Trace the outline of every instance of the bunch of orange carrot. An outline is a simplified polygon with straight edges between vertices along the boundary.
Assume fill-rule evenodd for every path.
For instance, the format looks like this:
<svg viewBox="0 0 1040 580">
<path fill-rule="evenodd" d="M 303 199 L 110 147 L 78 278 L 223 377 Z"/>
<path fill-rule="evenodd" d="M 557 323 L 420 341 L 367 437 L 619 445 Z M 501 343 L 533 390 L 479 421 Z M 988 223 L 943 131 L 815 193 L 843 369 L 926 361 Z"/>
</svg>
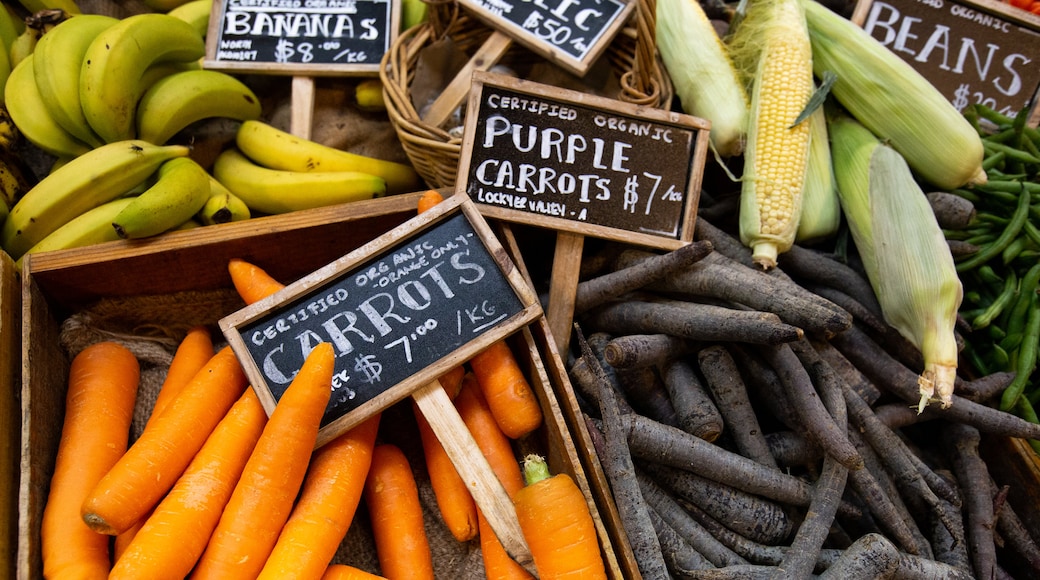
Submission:
<svg viewBox="0 0 1040 580">
<path fill-rule="evenodd" d="M 217 350 L 206 326 L 189 330 L 177 349 L 146 425 L 132 445 L 128 435 L 140 377 L 137 360 L 127 347 L 115 342 L 96 343 L 75 356 L 69 377 L 66 416 L 41 532 L 46 578 L 371 578 L 380 576 L 332 561 L 363 500 L 369 515 L 382 578 L 433 578 L 433 564 L 413 469 L 401 448 L 381 439 L 379 414 L 315 450 L 317 431 L 330 394 L 334 355 L 330 344 L 316 346 L 269 417 L 229 347 Z M 543 421 L 540 405 L 506 342 L 497 343 L 439 379 L 510 496 L 517 494 L 517 511 L 545 527 L 570 516 L 586 521 L 584 559 L 568 554 L 562 565 L 551 558 L 576 543 L 544 529 L 527 537 L 540 576 L 547 578 L 570 566 L 592 566 L 604 578 L 603 562 L 585 498 L 565 474 L 553 477 L 554 486 L 571 487 L 571 494 L 549 495 L 524 490 L 525 483 L 511 442 L 536 430 Z M 488 578 L 532 577 L 507 555 L 480 514 L 466 486 L 420 413 L 415 412 L 427 470 L 444 526 L 461 542 L 479 542 Z M 246 304 L 279 290 L 283 285 L 249 262 L 234 260 L 228 265 L 232 280 Z"/>
</svg>

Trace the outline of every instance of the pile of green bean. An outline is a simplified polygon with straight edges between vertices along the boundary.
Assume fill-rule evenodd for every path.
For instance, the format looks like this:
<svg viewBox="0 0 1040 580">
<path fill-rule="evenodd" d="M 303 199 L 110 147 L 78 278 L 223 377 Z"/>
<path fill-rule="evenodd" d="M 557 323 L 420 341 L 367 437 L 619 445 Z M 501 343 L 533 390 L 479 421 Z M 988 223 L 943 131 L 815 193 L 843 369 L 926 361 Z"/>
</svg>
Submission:
<svg viewBox="0 0 1040 580">
<path fill-rule="evenodd" d="M 1000 408 L 1038 423 L 1035 407 L 1040 403 L 1040 375 L 1037 371 L 1037 354 L 1040 344 L 1040 193 L 1040 131 L 1027 125 L 1028 110 L 1011 117 L 981 106 L 976 106 L 965 114 L 980 130 L 986 153 L 984 164 L 989 180 L 985 185 L 952 191 L 973 203 L 976 217 L 964 229 L 944 229 L 947 239 L 969 244 L 975 250 L 958 258 L 957 267 L 965 290 L 960 315 L 972 328 L 966 335 L 964 356 L 979 374 L 1013 370 L 1017 376 L 1001 397 Z"/>
</svg>

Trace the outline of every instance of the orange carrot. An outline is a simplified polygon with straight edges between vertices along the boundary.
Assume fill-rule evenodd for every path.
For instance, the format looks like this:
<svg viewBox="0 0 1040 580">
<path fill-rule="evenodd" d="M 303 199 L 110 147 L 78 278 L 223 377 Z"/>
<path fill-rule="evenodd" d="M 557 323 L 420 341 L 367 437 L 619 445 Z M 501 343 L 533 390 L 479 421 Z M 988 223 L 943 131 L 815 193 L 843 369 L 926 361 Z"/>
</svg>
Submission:
<svg viewBox="0 0 1040 580">
<path fill-rule="evenodd" d="M 570 477 L 563 473 L 551 476 L 544 459 L 536 455 L 529 455 L 524 461 L 525 487 L 514 495 L 513 499 L 521 529 L 528 544 L 541 580 L 569 578 L 606 579 L 606 572 L 593 520 L 585 496 Z"/>
<path fill-rule="evenodd" d="M 74 578 L 78 579 L 107 578 L 110 568 L 109 537 L 91 530 L 79 517 L 80 507 L 88 493 L 126 450 L 140 374 L 138 361 L 128 349 L 114 342 L 99 342 L 84 349 L 73 359 L 70 369 L 64 421 L 47 500 L 43 513 L 40 533 L 44 576 L 51 579 Z"/>
<path fill-rule="evenodd" d="M 473 357 L 469 362 L 491 411 L 503 432 L 510 438 L 516 439 L 532 431 L 541 425 L 543 418 L 538 400 L 522 372 L 512 351 L 505 341 L 498 341 Z"/>
<path fill-rule="evenodd" d="M 370 466 L 380 418 L 377 414 L 319 448 L 313 456 L 297 503 L 281 532 L 260 574 L 258 579 L 286 580 L 293 578 L 308 580 L 319 577 L 328 566 L 346 534 L 361 500 L 365 481 Z"/>
<path fill-rule="evenodd" d="M 188 575 L 205 548 L 211 535 L 267 420 L 267 413 L 252 389 L 247 389 L 220 422 L 168 494 L 144 522 L 112 569 L 110 580 L 147 578 L 155 580 L 166 579 L 183 579 Z"/>
<path fill-rule="evenodd" d="M 459 393 L 454 401 L 461 417 L 510 498 L 524 486 L 523 477 L 509 439 L 503 432 L 492 414 L 473 373 L 467 373 Z M 479 535 L 486 576 L 489 580 L 504 579 L 523 579 L 533 577 L 509 556 L 486 520 L 478 510 Z"/>
<path fill-rule="evenodd" d="M 385 577 L 370 573 L 355 567 L 343 564 L 333 564 L 327 568 L 320 580 L 386 580 Z"/>
<path fill-rule="evenodd" d="M 434 578 L 432 557 L 424 525 L 422 509 L 414 476 L 409 463 L 401 449 L 391 444 L 383 443 L 374 448 L 371 467 L 365 484 L 364 497 L 370 516 L 372 529 L 382 574 L 392 580 L 418 580 Z"/>
<path fill-rule="evenodd" d="M 258 266 L 238 258 L 232 258 L 229 262 L 228 267 L 232 282 L 237 292 L 246 304 L 251 304 L 282 289 L 284 285 L 272 277 L 264 270 Z"/>
<path fill-rule="evenodd" d="M 317 438 L 320 422 L 330 397 L 335 356 L 331 342 L 316 345 L 274 408 L 193 574 L 196 580 L 215 579 L 256 578 L 263 567 L 291 511 L 302 484 Z"/>
<path fill-rule="evenodd" d="M 428 210 L 443 201 L 443 197 L 437 190 L 426 190 L 420 197 L 417 204 L 417 213 L 422 213 Z"/>
<path fill-rule="evenodd" d="M 171 488 L 219 422 L 246 388 L 248 380 L 230 347 L 224 347 L 213 356 L 147 429 L 98 483 L 83 502 L 81 513 L 88 526 L 99 532 L 114 535 L 125 531 L 150 511 Z"/>
<path fill-rule="evenodd" d="M 153 417 L 159 414 L 191 380 L 194 376 L 215 354 L 213 344 L 212 337 L 208 328 L 200 325 L 190 329 L 180 343 L 171 361 L 164 381 L 159 391 L 150 416 L 147 423 L 151 423 Z"/>
<path fill-rule="evenodd" d="M 481 549 L 481 554 L 487 580 L 530 580 L 534 578 L 529 572 L 512 559 L 501 544 L 490 525 L 482 513 L 478 513 L 479 521 L 479 541 Z"/>
</svg>

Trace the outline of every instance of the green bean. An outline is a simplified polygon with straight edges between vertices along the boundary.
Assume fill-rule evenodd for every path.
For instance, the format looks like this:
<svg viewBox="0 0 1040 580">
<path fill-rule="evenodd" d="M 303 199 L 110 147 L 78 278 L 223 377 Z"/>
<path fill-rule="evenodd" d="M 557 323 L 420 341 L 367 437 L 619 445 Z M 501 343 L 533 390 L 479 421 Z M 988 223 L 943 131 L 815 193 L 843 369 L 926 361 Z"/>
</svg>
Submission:
<svg viewBox="0 0 1040 580">
<path fill-rule="evenodd" d="M 1023 232 L 1032 242 L 1038 246 L 1040 246 L 1040 229 L 1030 221 L 1028 219 L 1023 225 Z"/>
<path fill-rule="evenodd" d="M 972 328 L 977 330 L 989 326 L 1014 299 L 1018 284 L 1017 276 L 1012 271 L 1007 277 L 1001 292 L 993 302 L 979 315 L 972 320 Z"/>
<path fill-rule="evenodd" d="M 1010 311 L 1005 328 L 1008 336 L 1005 340 L 1014 336 L 1020 342 L 1032 297 L 1040 287 L 1040 262 L 1031 267 L 1021 278 L 1015 304 Z"/>
<path fill-rule="evenodd" d="M 1009 217 L 1002 215 L 998 215 L 987 212 L 976 212 L 976 221 L 980 223 L 991 224 L 1001 226 L 1006 226 L 1010 221 Z"/>
<path fill-rule="evenodd" d="M 968 200 L 974 203 L 977 203 L 982 200 L 980 198 L 975 191 L 970 190 L 963 188 L 952 189 L 950 193 L 951 193 Z"/>
<path fill-rule="evenodd" d="M 965 346 L 962 352 L 971 363 L 976 370 L 983 375 L 987 375 L 991 374 L 990 367 L 977 350 L 973 348 L 969 344 Z"/>
<path fill-rule="evenodd" d="M 1004 283 L 1004 277 L 996 273 L 992 266 L 984 263 L 974 270 L 974 273 L 983 284 L 994 284 L 1002 286 Z"/>
<path fill-rule="evenodd" d="M 983 248 L 977 253 L 970 256 L 965 260 L 956 265 L 956 271 L 961 272 L 973 269 L 986 262 L 1003 251 L 1006 246 L 1017 236 L 1028 216 L 1030 198 L 1024 186 L 1020 193 L 1018 205 L 1008 225 L 996 240 Z"/>
<path fill-rule="evenodd" d="M 1016 407 L 1019 416 L 1028 421 L 1034 423 L 1040 423 L 1040 417 L 1039 419 L 1030 401 L 1025 397 L 1020 397 L 1017 402 Z M 1040 454 L 1040 441 L 1029 439 L 1028 441 L 1030 445 L 1037 454 Z"/>
<path fill-rule="evenodd" d="M 980 247 L 993 242 L 999 238 L 997 234 L 990 232 L 982 233 L 967 238 L 963 241 Z"/>
<path fill-rule="evenodd" d="M 1010 366 L 1010 357 L 1007 350 L 1003 349 L 998 345 L 994 345 L 993 358 L 994 366 L 999 369 L 1008 369 Z"/>
<path fill-rule="evenodd" d="M 988 180 L 987 183 L 976 186 L 975 189 L 987 193 L 1009 193 L 1013 194 L 1021 192 L 1023 188 L 1031 193 L 1040 193 L 1040 183 L 1034 183 L 1017 180 L 1013 179 Z M 1021 178 L 1027 177 L 1022 174 Z"/>
<path fill-rule="evenodd" d="M 1016 148 L 1012 146 L 1001 143 L 989 141 L 984 143 L 984 148 L 991 153 L 1004 152 L 1008 159 L 1018 161 L 1022 163 L 1033 164 L 1040 164 L 1040 158 L 1032 156 L 1028 152 Z"/>
<path fill-rule="evenodd" d="M 984 142 L 989 143 L 997 143 L 1004 144 L 1013 138 L 1017 138 L 1021 133 L 1013 127 L 1009 127 L 991 135 L 985 137 Z"/>
<path fill-rule="evenodd" d="M 1015 378 L 1000 397 L 1000 411 L 1010 411 L 1016 405 L 1037 365 L 1037 350 L 1040 345 L 1040 297 L 1033 291 L 1029 314 L 1029 320 L 1025 325 L 1025 332 L 1022 336 L 1021 345 L 1015 353 Z"/>
<path fill-rule="evenodd" d="M 982 164 L 983 170 L 988 171 L 994 169 L 1006 161 L 1006 153 L 999 151 L 986 156 Z"/>
<path fill-rule="evenodd" d="M 1024 236 L 1019 236 L 1012 241 L 1004 250 L 1001 254 L 1002 263 L 1006 265 L 1018 258 L 1020 254 L 1028 249 L 1030 241 L 1028 237 Z"/>
</svg>

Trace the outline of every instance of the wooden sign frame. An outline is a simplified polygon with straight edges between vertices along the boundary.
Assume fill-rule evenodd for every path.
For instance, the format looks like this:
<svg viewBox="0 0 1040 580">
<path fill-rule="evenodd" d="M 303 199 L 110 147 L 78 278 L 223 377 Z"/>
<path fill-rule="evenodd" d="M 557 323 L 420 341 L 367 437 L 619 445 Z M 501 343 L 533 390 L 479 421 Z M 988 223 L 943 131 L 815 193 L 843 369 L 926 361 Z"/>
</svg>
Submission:
<svg viewBox="0 0 1040 580">
<path fill-rule="evenodd" d="M 472 202 L 460 196 L 450 196 L 447 200 L 318 270 L 287 286 L 283 290 L 227 316 L 220 320 L 219 325 L 229 344 L 235 352 L 267 412 L 272 412 L 277 402 L 266 376 L 252 354 L 243 333 L 252 324 L 279 313 L 279 308 L 292 307 L 294 301 L 314 295 L 318 291 L 329 288 L 351 275 L 357 275 L 356 268 L 379 261 L 385 254 L 433 229 L 456 216 L 464 216 L 519 301 L 520 309 L 431 363 L 420 367 L 401 381 L 386 388 L 366 402 L 324 425 L 319 432 L 318 447 L 355 426 L 379 411 L 409 396 L 455 366 L 464 362 L 492 343 L 504 338 L 541 316 L 542 310 L 536 295 L 524 279 Z"/>
<path fill-rule="evenodd" d="M 693 116 L 646 107 L 488 72 L 473 72 L 455 189 L 455 194 L 463 194 L 474 200 L 483 215 L 498 219 L 665 250 L 674 250 L 692 241 L 705 161 L 709 147 L 710 122 Z M 673 233 L 650 233 L 584 222 L 569 218 L 482 203 L 475 190 L 478 186 L 469 182 L 483 98 L 488 89 L 521 95 L 547 109 L 566 110 L 575 116 L 575 123 L 598 114 L 601 119 L 592 122 L 613 123 L 618 127 L 627 122 L 643 122 L 648 132 L 663 127 L 689 133 L 689 157 L 685 183 L 672 184 L 682 190 L 668 195 L 681 194 L 682 206 L 678 211 Z M 610 195 L 624 196 L 624 185 L 613 184 Z M 582 170 L 597 171 L 591 165 L 592 144 L 584 153 L 590 164 Z M 618 129 L 615 133 L 617 142 L 626 137 L 626 129 Z M 647 182 L 646 186 L 649 190 L 653 183 Z"/>
<path fill-rule="evenodd" d="M 625 23 L 635 8 L 637 0 L 599 0 L 594 2 L 601 10 L 608 6 L 616 10 L 611 14 L 597 14 L 591 18 L 603 17 L 605 23 L 593 28 L 581 24 L 590 9 L 582 6 L 582 0 L 557 1 L 554 7 L 547 6 L 545 0 L 456 0 L 470 13 L 493 29 L 506 35 L 537 54 L 579 76 L 583 76 L 603 52 Z M 506 15 L 514 13 L 525 18 L 522 23 Z M 577 53 L 572 53 L 560 46 L 575 45 Z M 584 40 L 578 38 L 585 31 L 589 31 L 592 37 Z"/>
<path fill-rule="evenodd" d="M 203 61 L 203 68 L 228 72 L 306 77 L 335 76 L 377 76 L 382 58 L 399 34 L 401 15 L 401 0 L 309 0 L 294 2 L 283 0 L 214 0 L 206 40 L 206 54 Z M 224 31 L 231 6 L 237 9 L 234 14 L 243 16 L 235 22 L 238 27 L 281 31 L 291 27 L 302 32 L 293 32 L 306 42 L 268 35 L 244 33 L 225 36 Z M 256 38 L 278 38 L 275 48 L 255 46 Z M 363 50 L 353 49 L 343 44 L 360 39 L 373 45 Z M 385 19 L 381 26 L 370 17 L 354 22 L 360 10 Z M 281 55 L 259 55 L 260 49 L 279 51 Z M 309 15 L 310 19 L 291 20 L 286 15 Z M 262 22 L 257 19 L 257 14 L 275 15 Z M 363 37 L 378 33 L 375 39 Z M 332 63 L 323 57 L 332 55 Z"/>
<path fill-rule="evenodd" d="M 938 89 L 959 111 L 969 104 L 981 103 L 1013 118 L 1026 106 L 1030 107 L 1027 125 L 1036 128 L 1040 122 L 1040 108 L 1037 103 L 1040 92 L 1040 17 L 997 0 L 859 0 L 850 19 L 913 67 Z M 1016 52 L 1018 46 L 1029 53 Z"/>
</svg>

